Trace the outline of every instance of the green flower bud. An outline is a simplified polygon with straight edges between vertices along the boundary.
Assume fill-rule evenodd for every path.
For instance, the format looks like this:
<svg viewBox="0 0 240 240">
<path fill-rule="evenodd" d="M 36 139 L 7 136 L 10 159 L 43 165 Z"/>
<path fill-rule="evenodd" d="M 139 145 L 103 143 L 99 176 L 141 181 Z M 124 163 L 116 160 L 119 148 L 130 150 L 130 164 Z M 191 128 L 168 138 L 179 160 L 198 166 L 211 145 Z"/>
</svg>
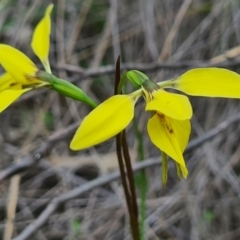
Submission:
<svg viewBox="0 0 240 240">
<path fill-rule="evenodd" d="M 50 88 L 65 96 L 85 103 L 89 105 L 94 108 L 98 105 L 89 97 L 87 95 L 84 91 L 66 80 L 58 78 L 57 77 L 53 75 L 43 71 L 40 71 L 36 73 L 37 77 L 43 81 L 50 83 Z"/>
<path fill-rule="evenodd" d="M 128 71 L 126 74 L 126 76 L 133 85 L 135 86 L 137 85 L 139 87 L 146 81 L 150 79 L 143 73 L 137 70 L 130 70 L 132 71 Z"/>
</svg>

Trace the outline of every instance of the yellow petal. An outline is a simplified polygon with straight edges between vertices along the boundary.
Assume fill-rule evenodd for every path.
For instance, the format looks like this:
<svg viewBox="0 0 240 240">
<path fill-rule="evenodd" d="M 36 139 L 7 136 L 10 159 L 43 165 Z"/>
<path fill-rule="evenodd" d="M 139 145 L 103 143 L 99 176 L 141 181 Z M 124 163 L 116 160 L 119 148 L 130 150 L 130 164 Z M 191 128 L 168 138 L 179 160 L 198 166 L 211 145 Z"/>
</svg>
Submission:
<svg viewBox="0 0 240 240">
<path fill-rule="evenodd" d="M 71 143 L 69 147 L 73 150 L 79 150 L 87 148 L 100 143 L 114 136 L 123 130 L 129 124 L 133 117 L 134 113 L 134 106 L 135 102 L 133 98 L 129 95 L 117 95 L 112 97 L 105 101 L 96 108 L 91 112 L 84 118 Z"/>
<path fill-rule="evenodd" d="M 165 90 L 161 89 L 156 91 L 152 92 L 152 100 L 148 101 L 146 105 L 146 110 L 154 110 L 160 113 L 162 113 L 170 117 L 175 119 L 182 120 L 190 119 L 192 116 L 192 108 L 188 98 L 185 96 L 178 94 L 166 92 Z"/>
<path fill-rule="evenodd" d="M 12 90 L 14 89 L 7 90 L 0 92 L 0 100 L 1 98 L 0 105 L 0 113 L 5 110 L 8 106 L 16 100 L 23 94 L 28 91 L 32 89 L 29 88 L 28 89 Z"/>
<path fill-rule="evenodd" d="M 38 70 L 34 63 L 24 54 L 15 48 L 12 47 L 8 45 L 2 44 L 0 44 L 0 63 L 5 70 L 7 72 L 11 75 L 13 79 L 14 79 L 19 83 L 25 85 L 29 85 L 41 82 L 40 80 L 36 79 L 35 75 Z"/>
<path fill-rule="evenodd" d="M 190 125 L 189 120 L 181 121 L 175 120 L 166 116 L 162 114 L 157 114 L 157 112 L 154 116 L 149 119 L 147 127 L 150 138 L 154 145 L 156 145 L 160 150 L 164 152 L 179 164 L 183 175 L 186 179 L 188 173 L 182 153 L 186 146 L 189 138 L 190 130 Z"/>
<path fill-rule="evenodd" d="M 188 71 L 171 83 L 173 83 L 173 87 L 190 95 L 197 96 L 217 97 L 236 98 L 240 98 L 240 75 L 232 71 L 226 69 L 218 68 L 199 68 Z"/>
<path fill-rule="evenodd" d="M 185 120 L 181 121 L 169 118 L 168 118 L 171 123 L 175 137 L 177 141 L 181 151 L 183 153 L 189 141 L 189 137 L 191 132 L 191 125 L 189 120 Z"/>
<path fill-rule="evenodd" d="M 0 92 L 4 91 L 2 90 L 11 89 L 21 89 L 22 87 L 22 85 L 16 82 L 9 73 L 6 73 L 1 76 L 0 77 Z"/>
<path fill-rule="evenodd" d="M 34 52 L 38 57 L 43 64 L 47 72 L 51 73 L 50 67 L 48 59 L 50 44 L 51 23 L 51 20 L 50 15 L 52 11 L 54 5 L 50 4 L 47 8 L 44 16 L 38 24 L 34 30 L 32 39 L 31 46 Z"/>
</svg>

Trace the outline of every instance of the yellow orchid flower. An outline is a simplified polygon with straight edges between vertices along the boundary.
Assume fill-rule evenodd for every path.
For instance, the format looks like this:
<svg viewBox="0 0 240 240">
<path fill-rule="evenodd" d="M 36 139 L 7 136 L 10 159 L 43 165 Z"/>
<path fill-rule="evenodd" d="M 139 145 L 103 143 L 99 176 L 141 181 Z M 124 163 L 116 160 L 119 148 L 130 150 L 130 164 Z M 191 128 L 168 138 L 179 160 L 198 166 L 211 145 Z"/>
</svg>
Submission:
<svg viewBox="0 0 240 240">
<path fill-rule="evenodd" d="M 23 94 L 32 89 L 47 86 L 52 89 L 63 95 L 86 103 L 93 107 L 96 107 L 96 103 L 83 92 L 82 90 L 66 80 L 58 78 L 51 74 L 51 71 L 48 58 L 50 43 L 51 22 L 50 15 L 53 8 L 53 4 L 50 4 L 47 8 L 44 16 L 40 22 L 37 25 L 33 33 L 31 45 L 33 50 L 44 66 L 46 72 L 40 71 L 34 63 L 23 53 L 15 48 L 5 44 L 0 44 L 0 64 L 5 69 L 6 73 L 0 76 L 0 96 L 1 100 L 0 105 L 0 112 L 6 109 L 10 104 L 16 100 Z"/>
<path fill-rule="evenodd" d="M 116 135 L 129 125 L 134 115 L 134 106 L 139 97 L 143 96 L 146 102 L 145 110 L 151 112 L 152 116 L 149 120 L 147 126 L 148 133 L 152 142 L 156 146 L 165 154 L 173 159 L 176 163 L 179 176 L 187 177 L 188 171 L 183 157 L 183 153 L 188 143 L 191 130 L 190 120 L 192 116 L 192 110 L 191 105 L 187 97 L 179 94 L 167 92 L 163 89 L 172 88 L 185 92 L 190 95 L 199 96 L 240 98 L 240 76 L 236 73 L 225 69 L 215 68 L 202 68 L 190 70 L 177 78 L 155 84 L 149 81 L 143 81 L 141 89 L 127 95 L 116 95 L 111 97 L 101 104 L 88 115 L 84 118 L 80 126 L 76 132 L 69 147 L 73 150 L 81 150 L 98 144 Z M 163 162 L 163 171 L 166 170 L 166 162 Z"/>
<path fill-rule="evenodd" d="M 149 120 L 148 127 L 148 132 L 153 143 L 159 148 L 176 161 L 180 166 L 184 177 L 187 177 L 187 169 L 182 154 L 185 147 L 188 141 L 190 131 L 180 132 L 182 127 L 188 124 L 189 120 L 192 116 L 192 109 L 188 98 L 182 95 L 167 92 L 155 84 L 155 90 L 147 90 L 147 86 L 128 95 L 116 95 L 110 98 L 101 104 L 86 117 L 84 119 L 76 133 L 71 143 L 70 148 L 74 150 L 79 150 L 84 149 L 102 142 L 114 136 L 128 126 L 134 115 L 134 104 L 141 95 L 146 99 L 146 110 L 155 112 L 154 116 Z M 184 147 L 179 147 L 179 143 L 184 136 L 186 142 Z M 154 129 L 157 124 L 158 130 Z M 161 137 L 156 137 L 159 133 Z"/>
<path fill-rule="evenodd" d="M 39 70 L 35 64 L 23 53 L 17 49 L 5 44 L 0 44 L 0 63 L 6 72 L 0 78 L 0 112 L 4 111 L 11 103 L 18 99 L 21 95 L 30 90 L 34 88 L 49 85 L 51 84 L 38 78 L 37 74 Z M 51 26 L 50 15 L 54 4 L 51 4 L 47 7 L 44 18 L 40 21 L 35 30 L 33 35 L 32 42 L 32 46 L 33 50 L 42 62 L 47 72 L 51 74 L 48 58 L 49 49 L 49 45 L 50 40 L 49 38 Z"/>
<path fill-rule="evenodd" d="M 146 106 L 145 111 L 153 111 L 153 116 L 149 119 L 147 127 L 148 133 L 150 138 L 154 145 L 158 147 L 161 151 L 165 153 L 178 163 L 182 174 L 186 179 L 188 173 L 183 156 L 183 152 L 187 145 L 190 133 L 190 120 L 192 116 L 192 108 L 190 103 L 187 97 L 182 95 L 166 92 L 165 90 L 156 88 L 156 90 L 150 91 L 146 91 L 143 86 L 143 91 L 144 97 L 146 101 Z"/>
</svg>

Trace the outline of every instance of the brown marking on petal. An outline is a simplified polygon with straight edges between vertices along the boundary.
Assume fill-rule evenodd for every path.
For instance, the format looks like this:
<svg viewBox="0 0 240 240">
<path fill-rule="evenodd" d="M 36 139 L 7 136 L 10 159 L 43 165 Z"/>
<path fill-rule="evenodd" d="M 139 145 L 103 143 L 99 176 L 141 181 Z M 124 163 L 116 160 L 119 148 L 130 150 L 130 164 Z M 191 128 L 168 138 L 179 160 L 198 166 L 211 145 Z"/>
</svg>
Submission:
<svg viewBox="0 0 240 240">
<path fill-rule="evenodd" d="M 152 94 L 152 91 L 147 91 L 147 95 L 145 91 L 143 91 L 143 96 L 146 102 L 149 102 L 153 100 L 154 98 Z"/>
<path fill-rule="evenodd" d="M 159 117 L 164 121 L 165 121 L 165 115 L 160 113 L 158 113 Z"/>
<path fill-rule="evenodd" d="M 153 94 L 156 90 L 157 92 L 160 88 L 159 86 L 159 89 L 155 90 L 157 89 L 151 89 L 153 90 L 150 89 L 146 90 L 147 94 L 146 95 L 145 91 L 143 91 L 143 95 L 146 97 L 143 97 L 149 101 L 151 101 L 156 100 L 156 96 L 155 98 Z"/>
<path fill-rule="evenodd" d="M 170 134 L 174 134 L 174 132 L 172 128 L 166 123 L 165 115 L 160 113 L 158 113 L 159 116 L 164 123 L 166 128 Z"/>
<path fill-rule="evenodd" d="M 166 124 L 165 125 L 169 133 L 172 134 L 174 133 L 173 129 Z"/>
<path fill-rule="evenodd" d="M 154 100 L 153 91 L 148 91 L 149 101 L 153 101 Z"/>
<path fill-rule="evenodd" d="M 36 77 L 34 73 L 34 75 L 25 74 L 24 76 L 26 80 L 30 82 L 35 80 Z"/>
<path fill-rule="evenodd" d="M 12 87 L 18 84 L 15 82 L 14 82 L 10 84 L 9 87 Z"/>
<path fill-rule="evenodd" d="M 159 89 L 151 91 L 150 93 L 149 91 L 150 99 L 151 101 L 156 100 L 158 99 L 154 96 L 154 92 L 156 92 L 160 90 L 161 89 L 163 89 L 159 87 Z"/>
<path fill-rule="evenodd" d="M 169 132 L 171 134 L 173 134 L 174 133 L 173 129 L 170 129 Z"/>
</svg>

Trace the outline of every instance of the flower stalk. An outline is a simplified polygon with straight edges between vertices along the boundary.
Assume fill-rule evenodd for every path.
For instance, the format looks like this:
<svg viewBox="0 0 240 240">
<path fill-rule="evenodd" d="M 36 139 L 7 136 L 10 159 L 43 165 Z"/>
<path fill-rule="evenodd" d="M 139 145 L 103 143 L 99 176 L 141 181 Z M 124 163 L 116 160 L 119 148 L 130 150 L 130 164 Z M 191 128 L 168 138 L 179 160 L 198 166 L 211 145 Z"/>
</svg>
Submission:
<svg viewBox="0 0 240 240">
<path fill-rule="evenodd" d="M 131 230 L 133 239 L 136 240 L 140 240 L 140 236 L 138 218 L 138 209 L 135 189 L 134 176 L 132 168 L 131 162 L 128 145 L 127 143 L 125 130 L 123 130 L 123 131 L 116 135 L 116 143 L 117 155 L 120 171 L 121 178 L 124 190 L 127 205 L 130 221 Z M 121 77 L 120 76 L 120 56 L 119 56 L 116 63 L 115 88 L 114 95 L 120 94 L 118 86 L 120 82 Z M 125 172 L 125 168 L 126 166 L 126 170 Z"/>
<path fill-rule="evenodd" d="M 146 201 L 147 197 L 148 185 L 146 173 L 144 169 L 135 175 L 135 181 L 138 191 L 139 189 L 140 201 L 139 212 L 140 218 L 139 222 L 140 234 L 140 238 L 141 240 L 145 240 L 146 238 L 146 226 L 145 222 L 146 216 Z M 138 127 L 138 123 L 136 118 L 134 118 L 133 121 L 134 130 L 138 144 L 138 148 L 137 146 L 138 152 L 138 160 L 142 162 L 145 158 L 144 147 L 143 137 L 142 133 Z"/>
</svg>

